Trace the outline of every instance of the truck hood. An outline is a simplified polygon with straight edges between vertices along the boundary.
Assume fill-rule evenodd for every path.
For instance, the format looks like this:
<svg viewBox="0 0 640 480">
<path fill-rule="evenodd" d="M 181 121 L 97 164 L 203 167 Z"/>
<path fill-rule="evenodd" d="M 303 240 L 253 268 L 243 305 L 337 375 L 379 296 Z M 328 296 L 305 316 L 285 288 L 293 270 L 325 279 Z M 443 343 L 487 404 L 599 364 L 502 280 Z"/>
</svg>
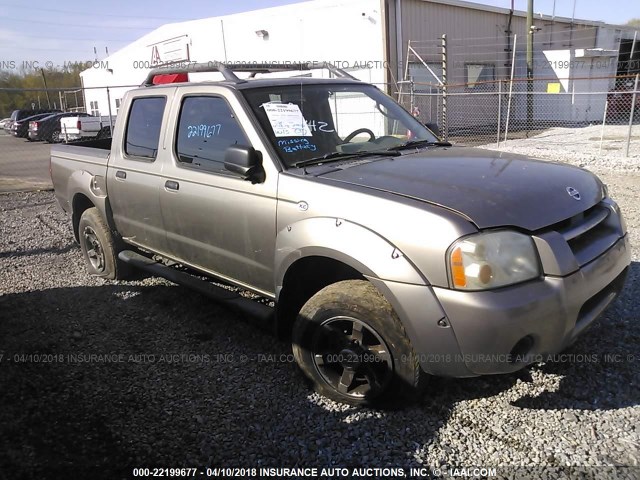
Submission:
<svg viewBox="0 0 640 480">
<path fill-rule="evenodd" d="M 532 231 L 540 229 L 571 217 L 593 206 L 603 198 L 603 185 L 596 176 L 583 169 L 564 164 L 531 159 L 523 156 L 465 147 L 450 147 L 430 149 L 400 156 L 364 162 L 360 159 L 352 163 L 323 165 L 327 170 L 316 175 L 325 179 L 374 189 L 420 200 L 452 210 L 466 217 L 479 228 L 513 226 Z M 579 201 L 568 193 L 568 189 L 575 189 L 579 194 Z"/>
</svg>

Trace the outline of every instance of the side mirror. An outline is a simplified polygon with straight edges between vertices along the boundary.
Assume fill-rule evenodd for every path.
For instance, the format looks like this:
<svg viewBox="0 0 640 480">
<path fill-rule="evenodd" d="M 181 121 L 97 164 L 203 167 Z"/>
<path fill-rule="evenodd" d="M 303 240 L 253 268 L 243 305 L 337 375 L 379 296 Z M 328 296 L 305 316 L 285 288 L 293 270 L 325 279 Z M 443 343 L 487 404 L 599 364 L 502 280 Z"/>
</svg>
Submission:
<svg viewBox="0 0 640 480">
<path fill-rule="evenodd" d="M 425 126 L 430 130 L 438 137 L 440 137 L 440 133 L 438 124 L 436 123 L 425 123 Z"/>
<path fill-rule="evenodd" d="M 265 172 L 262 166 L 262 154 L 251 147 L 236 145 L 228 148 L 225 153 L 224 162 L 225 169 L 240 176 L 245 180 L 249 180 L 253 184 L 265 182 Z"/>
</svg>

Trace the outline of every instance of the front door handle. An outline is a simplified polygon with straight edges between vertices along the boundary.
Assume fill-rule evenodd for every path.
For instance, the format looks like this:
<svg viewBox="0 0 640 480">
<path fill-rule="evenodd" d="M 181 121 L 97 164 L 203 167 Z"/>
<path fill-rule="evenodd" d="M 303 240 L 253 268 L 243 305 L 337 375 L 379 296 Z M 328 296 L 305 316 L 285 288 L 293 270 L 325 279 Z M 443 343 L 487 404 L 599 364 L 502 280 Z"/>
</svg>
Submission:
<svg viewBox="0 0 640 480">
<path fill-rule="evenodd" d="M 179 190 L 179 183 L 175 181 L 167 180 L 165 183 L 165 187 L 167 190 L 171 190 L 175 191 Z"/>
<path fill-rule="evenodd" d="M 122 180 L 126 179 L 126 175 L 127 176 L 125 171 L 116 171 L 115 177 Z"/>
</svg>

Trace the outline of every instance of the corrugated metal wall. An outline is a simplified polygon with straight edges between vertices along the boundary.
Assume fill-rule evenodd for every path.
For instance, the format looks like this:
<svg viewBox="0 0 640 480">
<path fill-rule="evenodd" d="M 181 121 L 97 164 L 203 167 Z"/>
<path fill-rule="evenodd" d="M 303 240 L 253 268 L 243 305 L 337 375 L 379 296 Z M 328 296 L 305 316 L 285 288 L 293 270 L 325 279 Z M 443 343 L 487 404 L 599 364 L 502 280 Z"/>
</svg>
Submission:
<svg viewBox="0 0 640 480">
<path fill-rule="evenodd" d="M 438 42 L 443 34 L 447 34 L 450 56 L 449 81 L 464 81 L 465 75 L 464 62 L 495 63 L 497 76 L 504 76 L 509 72 L 503 68 L 510 64 L 510 56 L 507 35 L 508 15 L 496 12 L 419 0 L 401 0 L 402 33 L 402 53 L 401 70 L 406 59 L 408 41 L 411 41 L 414 47 L 427 62 L 441 62 L 441 56 Z M 542 29 L 535 34 L 536 49 L 592 48 L 596 46 L 598 27 L 575 23 L 571 32 L 571 23 L 534 18 L 534 24 Z M 513 16 L 511 27 L 512 34 L 518 34 L 518 51 L 523 50 L 526 44 L 526 17 Z"/>
<path fill-rule="evenodd" d="M 407 57 L 410 62 L 408 70 L 409 77 L 414 83 L 410 90 L 416 93 L 415 98 L 410 96 L 411 107 L 417 105 L 422 117 L 431 121 L 443 121 L 438 81 L 430 71 L 442 73 L 442 35 L 447 34 L 447 125 L 453 131 L 487 126 L 487 131 L 500 125 L 505 112 L 500 110 L 500 92 L 507 84 L 495 81 L 510 78 L 515 34 L 517 38 L 514 73 L 516 79 L 526 79 L 527 22 L 524 16 L 513 14 L 509 28 L 509 10 L 479 5 L 456 5 L 454 0 L 395 0 L 400 5 L 401 35 L 399 77 L 404 78 Z M 599 34 L 605 24 L 555 19 L 534 15 L 533 55 L 534 79 L 532 90 L 539 94 L 532 102 L 534 106 L 529 109 L 526 82 L 516 80 L 513 90 L 516 94 L 511 113 L 511 120 L 559 122 L 586 122 L 601 118 L 607 96 L 609 77 L 615 74 L 615 54 L 603 52 L 595 59 L 580 57 L 575 49 L 590 49 L 598 47 L 616 51 L 620 33 L 612 35 Z M 557 108 L 562 101 L 566 104 L 563 108 Z M 409 42 L 414 51 L 408 53 Z M 427 63 L 429 68 L 423 66 L 421 60 Z M 575 93 L 588 95 L 574 97 Z M 599 95 L 592 94 L 595 87 Z M 560 95 L 551 95 L 557 90 Z M 505 0 L 505 7 L 511 2 Z"/>
</svg>

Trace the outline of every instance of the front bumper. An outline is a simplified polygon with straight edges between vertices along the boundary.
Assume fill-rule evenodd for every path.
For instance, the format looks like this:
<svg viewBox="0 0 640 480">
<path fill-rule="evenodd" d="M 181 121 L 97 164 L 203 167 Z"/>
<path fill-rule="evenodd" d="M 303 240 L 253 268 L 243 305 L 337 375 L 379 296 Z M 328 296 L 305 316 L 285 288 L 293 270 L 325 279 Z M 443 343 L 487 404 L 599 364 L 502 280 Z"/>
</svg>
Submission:
<svg viewBox="0 0 640 480">
<path fill-rule="evenodd" d="M 519 370 L 528 364 L 543 361 L 547 355 L 559 352 L 568 346 L 597 318 L 622 290 L 630 262 L 630 249 L 628 236 L 623 236 L 605 252 L 573 273 L 565 276 L 548 275 L 539 280 L 497 290 L 474 292 L 457 291 L 439 287 L 389 281 L 373 277 L 367 277 L 390 302 L 400 318 L 423 370 L 433 375 L 453 377 L 471 377 L 480 375 L 508 373 Z"/>
<path fill-rule="evenodd" d="M 546 276 L 542 279 L 515 286 L 492 291 L 468 292 L 432 287 L 457 340 L 459 353 L 446 370 L 458 377 L 462 362 L 471 375 L 507 373 L 515 371 L 530 363 L 538 361 L 548 354 L 557 353 L 572 343 L 579 334 L 600 315 L 622 289 L 630 261 L 630 250 L 628 236 L 624 236 L 604 253 L 572 274 L 564 277 Z"/>
</svg>

